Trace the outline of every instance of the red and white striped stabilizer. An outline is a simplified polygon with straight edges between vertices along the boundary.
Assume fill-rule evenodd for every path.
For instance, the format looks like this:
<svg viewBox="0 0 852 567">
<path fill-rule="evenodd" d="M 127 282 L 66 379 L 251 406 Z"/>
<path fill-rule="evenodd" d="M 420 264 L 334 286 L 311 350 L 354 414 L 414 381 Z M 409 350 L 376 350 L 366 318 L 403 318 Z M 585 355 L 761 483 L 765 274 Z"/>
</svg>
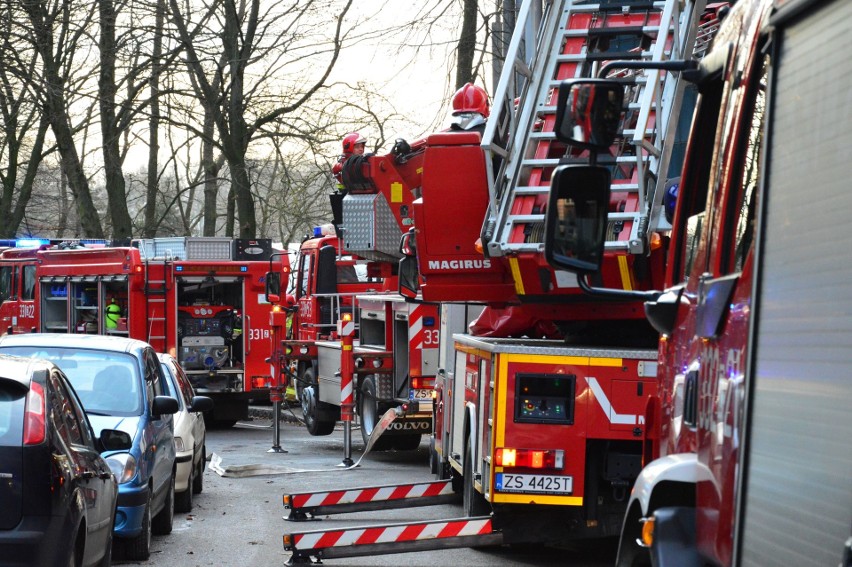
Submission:
<svg viewBox="0 0 852 567">
<path fill-rule="evenodd" d="M 502 534 L 493 530 L 491 517 L 479 517 L 357 527 L 358 528 L 325 530 L 287 534 L 283 537 L 285 550 L 295 552 L 291 561 L 298 563 L 311 555 L 321 558 L 357 556 L 366 554 L 395 553 L 428 549 L 444 549 L 452 547 L 462 547 L 499 544 L 502 540 Z"/>
<path fill-rule="evenodd" d="M 458 495 L 453 491 L 451 480 L 418 483 L 365 487 L 332 491 L 285 494 L 283 498 L 284 507 L 291 510 L 290 520 L 306 519 L 305 514 L 328 514 L 372 510 L 423 506 L 449 503 L 458 500 Z"/>
</svg>

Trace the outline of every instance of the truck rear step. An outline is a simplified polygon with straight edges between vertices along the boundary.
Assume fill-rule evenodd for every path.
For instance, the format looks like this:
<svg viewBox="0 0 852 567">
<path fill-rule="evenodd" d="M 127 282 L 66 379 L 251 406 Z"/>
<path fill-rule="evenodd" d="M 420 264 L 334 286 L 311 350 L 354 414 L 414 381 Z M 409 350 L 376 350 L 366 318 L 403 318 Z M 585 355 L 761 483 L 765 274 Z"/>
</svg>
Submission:
<svg viewBox="0 0 852 567">
<path fill-rule="evenodd" d="M 283 496 L 284 507 L 290 510 L 289 521 L 302 521 L 312 519 L 322 515 L 436 505 L 459 502 L 460 496 L 453 491 L 450 480 L 429 482 L 365 487 L 330 491 L 287 494 Z"/>
<path fill-rule="evenodd" d="M 312 563 L 312 556 L 320 563 L 323 559 L 361 556 L 480 546 L 499 545 L 504 541 L 502 533 L 493 530 L 491 517 L 465 518 L 364 526 L 344 529 L 336 529 L 289 533 L 282 536 L 285 550 L 294 552 L 287 565 Z"/>
</svg>

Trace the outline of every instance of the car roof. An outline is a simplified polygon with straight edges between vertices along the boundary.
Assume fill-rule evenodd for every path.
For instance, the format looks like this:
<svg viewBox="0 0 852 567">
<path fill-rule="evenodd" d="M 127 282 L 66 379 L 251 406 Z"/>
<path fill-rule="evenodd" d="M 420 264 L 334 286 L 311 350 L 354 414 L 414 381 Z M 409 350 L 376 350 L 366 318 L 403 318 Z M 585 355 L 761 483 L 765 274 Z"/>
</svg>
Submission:
<svg viewBox="0 0 852 567">
<path fill-rule="evenodd" d="M 76 334 L 41 333 L 25 333 L 23 334 L 7 335 L 0 337 L 0 347 L 26 346 L 75 348 L 91 350 L 104 350 L 118 352 L 138 352 L 151 345 L 143 341 L 122 337 L 100 335 Z"/>
<path fill-rule="evenodd" d="M 50 362 L 45 360 L 0 354 L 0 379 L 14 380 L 29 390 L 32 375 L 35 371 L 45 369 L 53 365 Z"/>
</svg>

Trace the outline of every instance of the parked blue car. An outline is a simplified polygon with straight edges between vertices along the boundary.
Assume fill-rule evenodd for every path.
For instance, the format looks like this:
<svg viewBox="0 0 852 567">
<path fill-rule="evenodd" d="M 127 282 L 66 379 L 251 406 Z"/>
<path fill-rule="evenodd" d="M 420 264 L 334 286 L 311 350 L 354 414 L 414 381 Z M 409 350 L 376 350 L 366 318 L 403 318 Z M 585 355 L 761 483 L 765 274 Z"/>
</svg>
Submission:
<svg viewBox="0 0 852 567">
<path fill-rule="evenodd" d="M 64 372 L 73 386 L 97 436 L 103 428 L 124 431 L 132 437 L 132 447 L 125 451 L 106 451 L 102 453 L 119 483 L 118 504 L 114 529 L 114 542 L 128 559 L 145 560 L 150 556 L 151 534 L 167 534 L 171 532 L 174 512 L 175 452 L 172 415 L 179 409 L 177 400 L 167 395 L 168 390 L 160 363 L 153 348 L 145 342 L 119 337 L 91 335 L 33 334 L 0 336 L 0 353 L 50 360 Z"/>
</svg>

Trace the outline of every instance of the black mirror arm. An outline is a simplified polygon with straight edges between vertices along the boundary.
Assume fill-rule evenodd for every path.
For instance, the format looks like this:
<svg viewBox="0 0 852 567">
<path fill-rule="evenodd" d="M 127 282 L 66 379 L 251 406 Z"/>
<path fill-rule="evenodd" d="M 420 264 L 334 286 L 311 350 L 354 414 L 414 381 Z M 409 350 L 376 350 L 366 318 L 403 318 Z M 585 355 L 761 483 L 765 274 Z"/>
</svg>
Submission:
<svg viewBox="0 0 852 567">
<path fill-rule="evenodd" d="M 601 67 L 598 73 L 598 78 L 606 78 L 607 74 L 614 68 L 626 69 L 655 69 L 672 71 L 685 73 L 684 78 L 690 80 L 689 73 L 698 69 L 698 61 L 690 59 L 688 60 L 673 60 L 656 62 L 637 60 L 629 60 L 611 61 Z"/>
<path fill-rule="evenodd" d="M 661 296 L 662 292 L 654 290 L 648 291 L 642 291 L 624 290 L 608 288 L 599 288 L 590 286 L 586 280 L 585 274 L 577 273 L 577 279 L 580 289 L 585 293 L 589 295 L 629 301 L 655 301 Z"/>
</svg>

